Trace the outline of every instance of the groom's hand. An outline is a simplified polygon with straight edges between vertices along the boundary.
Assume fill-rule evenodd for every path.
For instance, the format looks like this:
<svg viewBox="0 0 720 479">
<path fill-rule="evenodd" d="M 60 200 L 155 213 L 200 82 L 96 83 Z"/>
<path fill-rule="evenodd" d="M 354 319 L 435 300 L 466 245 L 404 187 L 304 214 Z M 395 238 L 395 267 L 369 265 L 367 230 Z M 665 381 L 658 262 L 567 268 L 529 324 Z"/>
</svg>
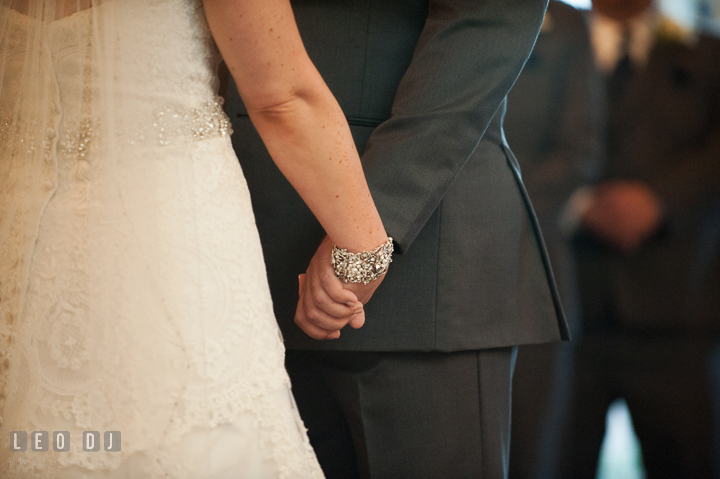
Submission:
<svg viewBox="0 0 720 479">
<path fill-rule="evenodd" d="M 295 322 L 305 333 L 316 339 L 337 339 L 340 335 L 340 330 L 348 323 L 354 328 L 359 328 L 364 322 L 363 304 L 350 288 L 346 289 L 343 284 L 336 276 L 330 260 L 332 247 L 331 243 L 327 237 L 320 246 L 311 261 L 305 274 L 299 275 L 299 300 L 296 311 Z"/>
</svg>

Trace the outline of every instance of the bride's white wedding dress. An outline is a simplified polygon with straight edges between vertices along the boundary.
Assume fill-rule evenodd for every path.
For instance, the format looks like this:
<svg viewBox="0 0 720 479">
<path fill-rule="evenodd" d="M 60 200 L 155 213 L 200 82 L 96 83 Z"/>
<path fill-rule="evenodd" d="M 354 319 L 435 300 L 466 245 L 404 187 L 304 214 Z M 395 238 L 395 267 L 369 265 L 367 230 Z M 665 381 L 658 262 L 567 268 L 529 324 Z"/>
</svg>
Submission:
<svg viewBox="0 0 720 479">
<path fill-rule="evenodd" d="M 0 475 L 4 478 L 183 478 L 304 478 L 323 477 L 295 408 L 283 362 L 284 348 L 273 314 L 260 245 L 246 185 L 230 143 L 228 121 L 215 94 L 218 57 L 199 0 L 123 0 L 115 3 L 117 36 L 125 50 L 115 52 L 120 78 L 112 101 L 123 101 L 111 135 L 90 106 L 103 101 L 86 80 L 99 75 L 103 59 L 87 64 L 85 55 L 98 36 L 91 8 L 45 24 L 47 59 L 54 74 L 55 97 L 53 124 L 40 126 L 21 143 L 42 152 L 43 164 L 31 164 L 18 155 L 0 156 L 0 350 L 0 371 L 5 398 L 0 429 Z M 83 452 L 83 431 L 120 431 L 121 451 Z M 52 444 L 54 431 L 70 431 L 69 452 L 32 452 L 32 431 L 47 431 Z M 19 33 L 27 28 L 28 16 L 5 9 L 0 18 Z M 27 431 L 27 452 L 12 452 L 11 431 Z M 0 140 L 6 141 L 17 133 L 16 124 L 0 120 Z M 11 64 L 12 53 L 1 60 Z"/>
</svg>

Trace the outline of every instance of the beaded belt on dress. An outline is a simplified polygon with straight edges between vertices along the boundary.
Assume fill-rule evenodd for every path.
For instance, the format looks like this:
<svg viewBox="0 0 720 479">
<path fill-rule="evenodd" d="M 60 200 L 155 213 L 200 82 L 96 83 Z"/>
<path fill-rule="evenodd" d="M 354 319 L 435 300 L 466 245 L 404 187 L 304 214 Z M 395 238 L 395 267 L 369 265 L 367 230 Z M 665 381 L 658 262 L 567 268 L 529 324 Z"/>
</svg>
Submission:
<svg viewBox="0 0 720 479">
<path fill-rule="evenodd" d="M 154 144 L 164 146 L 180 142 L 195 141 L 230 135 L 232 132 L 229 121 L 222 108 L 222 98 L 216 98 L 208 101 L 198 108 L 186 109 L 170 106 L 156 111 L 150 126 L 117 131 L 117 136 L 123 143 L 133 145 L 149 145 Z M 60 142 L 60 151 L 67 155 L 74 154 L 84 157 L 89 148 L 91 143 L 100 140 L 96 127 L 97 121 L 87 118 L 66 126 Z"/>
<path fill-rule="evenodd" d="M 229 120 L 222 109 L 222 97 L 206 101 L 201 107 L 186 109 L 170 106 L 157 110 L 145 125 L 134 125 L 129 128 L 120 128 L 116 130 L 116 136 L 123 144 L 136 145 L 169 145 L 182 142 L 195 141 L 227 136 L 232 133 Z M 62 128 L 62 136 L 59 140 L 59 153 L 66 155 L 76 155 L 81 158 L 85 157 L 92 146 L 98 146 L 103 141 L 100 137 L 100 119 L 86 117 L 81 119 L 64 124 Z M 44 135 L 34 135 L 30 138 L 22 138 L 21 142 L 30 150 L 38 148 L 45 149 L 50 148 L 56 132 L 54 128 L 46 127 Z M 13 134 L 13 130 L 20 130 L 8 120 L 2 120 L 0 124 L 0 137 L 5 143 Z M 40 128 L 32 128 L 31 131 L 44 131 Z"/>
</svg>

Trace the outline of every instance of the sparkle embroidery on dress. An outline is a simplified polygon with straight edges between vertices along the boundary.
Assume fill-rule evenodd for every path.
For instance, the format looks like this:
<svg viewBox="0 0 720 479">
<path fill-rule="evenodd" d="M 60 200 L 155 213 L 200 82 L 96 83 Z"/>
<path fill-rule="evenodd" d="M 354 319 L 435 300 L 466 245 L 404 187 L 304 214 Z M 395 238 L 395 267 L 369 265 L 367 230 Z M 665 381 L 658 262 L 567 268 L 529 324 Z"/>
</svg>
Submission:
<svg viewBox="0 0 720 479">
<path fill-rule="evenodd" d="M 231 135 L 232 131 L 229 120 L 222 108 L 222 97 L 206 101 L 201 107 L 188 110 L 172 106 L 168 106 L 157 111 L 152 126 L 153 134 L 149 133 L 150 128 L 143 128 L 124 134 L 122 130 L 115 131 L 118 138 L 123 138 L 129 145 L 145 145 L 155 137 L 160 145 L 164 146 L 184 141 L 192 142 Z M 60 150 L 62 154 L 76 157 L 80 159 L 87 159 L 92 148 L 99 146 L 101 139 L 99 121 L 87 118 L 67 126 L 60 144 Z M 2 124 L 0 125 L 0 138 L 3 134 Z"/>
<path fill-rule="evenodd" d="M 9 120 L 0 120 L 0 142 L 5 144 L 9 141 L 11 128 L 11 124 Z"/>
<path fill-rule="evenodd" d="M 157 131 L 157 137 L 160 145 L 168 145 L 178 138 L 183 138 L 189 140 L 202 140 L 211 138 L 229 136 L 232 132 L 229 121 L 222 108 L 222 97 L 208 101 L 200 107 L 184 112 L 174 107 L 170 106 L 158 111 L 156 120 L 153 124 Z"/>
<path fill-rule="evenodd" d="M 78 124 L 70 126 L 66 131 L 60 143 L 60 147 L 62 152 L 70 156 L 76 156 L 80 158 L 85 158 L 91 147 L 91 143 L 97 135 L 96 131 L 93 127 L 93 122 L 90 118 L 85 118 Z"/>
</svg>

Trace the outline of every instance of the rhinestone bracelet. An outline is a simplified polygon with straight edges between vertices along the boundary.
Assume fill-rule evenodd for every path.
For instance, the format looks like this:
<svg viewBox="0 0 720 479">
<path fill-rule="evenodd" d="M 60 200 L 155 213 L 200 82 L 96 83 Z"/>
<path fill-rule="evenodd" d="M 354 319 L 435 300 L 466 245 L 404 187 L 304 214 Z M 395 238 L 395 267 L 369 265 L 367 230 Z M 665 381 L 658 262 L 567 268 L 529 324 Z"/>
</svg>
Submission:
<svg viewBox="0 0 720 479">
<path fill-rule="evenodd" d="M 350 253 L 345 249 L 340 249 L 334 243 L 333 246 L 331 260 L 337 277 L 344 282 L 361 283 L 366 285 L 372 281 L 377 279 L 387 272 L 389 264 L 392 260 L 391 256 L 393 251 L 393 240 L 389 237 L 387 241 L 373 250 L 356 253 Z"/>
</svg>

